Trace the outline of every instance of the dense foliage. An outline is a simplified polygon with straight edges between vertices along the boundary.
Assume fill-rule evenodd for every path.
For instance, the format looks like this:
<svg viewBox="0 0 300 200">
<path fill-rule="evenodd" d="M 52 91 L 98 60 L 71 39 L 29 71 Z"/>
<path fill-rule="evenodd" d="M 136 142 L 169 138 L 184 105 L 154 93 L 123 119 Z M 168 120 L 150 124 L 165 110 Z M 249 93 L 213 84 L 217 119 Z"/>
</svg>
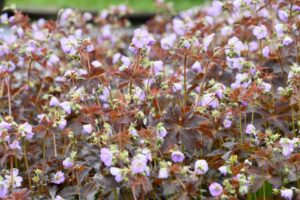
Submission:
<svg viewBox="0 0 300 200">
<path fill-rule="evenodd" d="M 103 11 L 97 16 L 68 9 L 60 11 L 56 21 L 40 19 L 34 23 L 17 10 L 13 16 L 1 14 L 0 47 L 0 198 L 7 199 L 179 199 L 299 199 L 300 142 L 299 138 L 300 124 L 300 95 L 299 91 L 300 67 L 299 63 L 300 21 L 300 0 L 253 0 L 213 1 L 211 6 L 188 10 L 172 17 L 173 9 L 160 0 L 157 4 L 158 15 L 139 28 L 131 28 L 125 16 L 129 10 L 126 6 L 119 6 Z"/>
</svg>

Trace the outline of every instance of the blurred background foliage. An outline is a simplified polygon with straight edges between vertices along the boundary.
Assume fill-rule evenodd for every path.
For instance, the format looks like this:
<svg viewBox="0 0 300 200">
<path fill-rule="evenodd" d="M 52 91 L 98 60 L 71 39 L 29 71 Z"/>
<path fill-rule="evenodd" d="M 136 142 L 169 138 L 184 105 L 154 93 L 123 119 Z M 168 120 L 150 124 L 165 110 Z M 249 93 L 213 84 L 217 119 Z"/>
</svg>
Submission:
<svg viewBox="0 0 300 200">
<path fill-rule="evenodd" d="M 84 10 L 89 10 L 93 11 L 107 8 L 112 5 L 125 4 L 134 9 L 134 11 L 147 12 L 151 12 L 155 11 L 155 0 L 6 0 L 6 5 L 9 6 L 15 4 L 17 8 L 40 9 L 56 9 L 69 7 Z M 192 7 L 201 5 L 205 0 L 166 0 L 166 2 L 172 3 L 176 11 L 187 9 Z"/>
</svg>

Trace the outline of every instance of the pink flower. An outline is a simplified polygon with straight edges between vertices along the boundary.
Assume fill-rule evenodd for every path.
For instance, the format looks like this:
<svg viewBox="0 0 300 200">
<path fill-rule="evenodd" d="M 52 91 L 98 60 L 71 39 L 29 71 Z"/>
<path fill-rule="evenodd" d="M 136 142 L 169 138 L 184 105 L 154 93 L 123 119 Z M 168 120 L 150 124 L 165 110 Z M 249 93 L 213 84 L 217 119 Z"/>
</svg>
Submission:
<svg viewBox="0 0 300 200">
<path fill-rule="evenodd" d="M 103 163 L 108 167 L 112 165 L 113 154 L 112 153 L 109 149 L 105 148 L 102 148 L 100 154 L 100 158 Z"/>
<path fill-rule="evenodd" d="M 62 38 L 60 41 L 63 52 L 67 54 L 74 55 L 76 54 L 78 45 L 77 39 L 72 35 L 67 38 Z"/>
<path fill-rule="evenodd" d="M 177 38 L 176 34 L 170 34 L 162 38 L 160 42 L 162 49 L 167 50 L 169 50 L 173 48 L 175 44 Z"/>
<path fill-rule="evenodd" d="M 278 17 L 279 17 L 281 21 L 286 22 L 288 21 L 288 18 L 289 16 L 287 12 L 283 10 L 278 10 Z"/>
<path fill-rule="evenodd" d="M 253 52 L 257 50 L 259 45 L 258 44 L 256 41 L 251 41 L 249 44 L 249 51 Z"/>
<path fill-rule="evenodd" d="M 64 173 L 60 171 L 57 172 L 57 173 L 53 175 L 52 182 L 52 183 L 59 184 L 63 183 L 65 180 Z"/>
<path fill-rule="evenodd" d="M 282 42 L 283 47 L 284 46 L 287 46 L 291 44 L 293 41 L 293 39 L 291 37 L 287 36 L 285 36 Z"/>
<path fill-rule="evenodd" d="M 146 159 L 150 161 L 152 161 L 152 157 L 151 152 L 148 148 L 144 148 L 144 150 L 143 148 L 141 153 L 145 156 L 146 156 Z"/>
<path fill-rule="evenodd" d="M 72 110 L 71 109 L 71 103 L 67 101 L 65 101 L 61 103 L 60 104 L 59 106 L 68 114 L 71 114 Z"/>
<path fill-rule="evenodd" d="M 73 159 L 69 158 L 66 158 L 63 162 L 63 164 L 64 168 L 69 169 L 73 167 L 74 163 Z"/>
<path fill-rule="evenodd" d="M 66 119 L 62 119 L 58 122 L 58 126 L 60 130 L 64 129 L 67 124 L 67 120 Z"/>
<path fill-rule="evenodd" d="M 159 136 L 164 138 L 167 134 L 167 130 L 165 128 L 162 123 L 159 123 L 157 126 L 156 134 Z"/>
<path fill-rule="evenodd" d="M 182 20 L 178 19 L 174 18 L 176 19 L 173 19 L 173 28 L 174 32 L 178 34 L 179 36 L 183 36 L 185 34 L 186 30 L 186 28 L 184 22 Z"/>
<path fill-rule="evenodd" d="M 4 129 L 9 130 L 12 128 L 12 124 L 4 121 L 1 121 L 0 124 L 0 130 Z"/>
<path fill-rule="evenodd" d="M 82 135 L 83 134 L 91 134 L 93 132 L 93 128 L 91 124 L 87 124 L 83 125 Z"/>
<path fill-rule="evenodd" d="M 203 48 L 205 52 L 209 49 L 208 48 L 212 41 L 215 35 L 215 33 L 214 33 L 212 34 L 211 34 L 207 36 L 203 39 Z"/>
<path fill-rule="evenodd" d="M 203 96 L 200 103 L 201 106 L 209 106 L 213 108 L 217 108 L 219 105 L 219 101 L 215 95 L 214 93 L 211 93 L 207 94 L 203 95 Z"/>
<path fill-rule="evenodd" d="M 130 58 L 125 56 L 121 56 L 121 60 L 123 64 L 124 65 L 128 67 L 131 63 Z"/>
<path fill-rule="evenodd" d="M 134 47 L 140 48 L 144 48 L 153 44 L 155 41 L 151 35 L 150 37 L 150 35 L 146 29 L 139 28 L 134 31 L 134 37 L 132 39 L 132 43 L 136 46 Z"/>
<path fill-rule="evenodd" d="M 93 45 L 91 44 L 90 44 L 88 45 L 87 45 L 86 49 L 88 53 L 89 51 L 89 53 L 95 50 Z"/>
<path fill-rule="evenodd" d="M 93 60 L 91 64 L 93 65 L 93 67 L 98 68 L 102 66 L 102 65 L 98 60 L 94 60 L 94 62 Z"/>
<path fill-rule="evenodd" d="M 226 176 L 226 175 L 228 171 L 228 167 L 226 166 L 222 166 L 218 168 L 219 171 L 222 175 Z"/>
<path fill-rule="evenodd" d="M 195 70 L 198 74 L 199 73 L 203 72 L 203 70 L 200 62 L 196 61 L 191 67 L 191 69 Z"/>
<path fill-rule="evenodd" d="M 131 169 L 133 174 L 137 174 L 141 173 L 146 172 L 147 164 L 147 158 L 142 154 L 138 154 L 140 155 L 135 156 L 131 163 Z"/>
<path fill-rule="evenodd" d="M 111 29 L 111 25 L 107 24 L 103 26 L 101 31 L 102 33 L 102 37 L 106 39 L 112 38 L 110 37 L 112 36 Z"/>
<path fill-rule="evenodd" d="M 255 135 L 256 134 L 256 130 L 254 125 L 252 124 L 248 124 L 245 131 L 247 133 L 245 134 L 253 135 L 251 134 Z"/>
<path fill-rule="evenodd" d="M 115 55 L 114 53 L 112 60 L 113 64 L 117 64 L 115 63 L 119 62 L 120 59 L 122 55 L 120 53 L 116 53 Z"/>
<path fill-rule="evenodd" d="M 208 14 L 212 16 L 217 16 L 222 12 L 222 8 L 223 4 L 221 1 L 214 0 L 212 3 L 211 7 L 208 8 Z"/>
<path fill-rule="evenodd" d="M 270 92 L 270 91 L 272 87 L 272 85 L 268 83 L 264 82 L 262 83 L 262 87 L 265 93 L 266 92 Z"/>
<path fill-rule="evenodd" d="M 212 183 L 211 185 L 210 183 L 209 190 L 211 195 L 215 197 L 220 196 L 223 192 L 223 188 L 221 184 L 217 183 Z"/>
<path fill-rule="evenodd" d="M 270 53 L 270 48 L 267 46 L 266 46 L 262 49 L 262 53 L 265 58 L 268 58 Z"/>
<path fill-rule="evenodd" d="M 221 35 L 223 36 L 227 36 L 231 35 L 233 31 L 232 27 L 228 26 L 224 26 L 221 30 Z"/>
<path fill-rule="evenodd" d="M 55 54 L 51 54 L 49 58 L 47 64 L 48 62 L 48 65 L 52 66 L 57 64 L 60 60 L 59 57 L 58 58 Z"/>
<path fill-rule="evenodd" d="M 173 89 L 172 87 L 173 91 L 174 92 L 180 92 L 182 90 L 183 86 L 184 85 L 180 82 L 175 83 L 173 85 Z"/>
<path fill-rule="evenodd" d="M 7 186 L 8 186 L 12 185 L 14 189 L 15 188 L 21 187 L 21 182 L 22 184 L 23 178 L 17 174 L 19 174 L 19 169 L 15 168 L 13 168 L 13 170 L 11 171 L 13 171 L 11 175 L 10 171 L 8 175 L 5 175 L 5 179 L 6 179 L 5 181 Z"/>
<path fill-rule="evenodd" d="M 4 198 L 3 199 L 7 196 L 8 192 L 9 185 L 5 184 L 4 181 L 0 181 L 0 198 Z"/>
<path fill-rule="evenodd" d="M 251 83 L 251 79 L 250 79 L 248 74 L 246 73 L 238 73 L 236 76 L 236 80 L 235 82 L 231 84 L 231 88 L 234 89 L 241 87 L 243 88 L 247 88 Z"/>
<path fill-rule="evenodd" d="M 57 195 L 54 200 L 64 200 L 61 196 Z"/>
<path fill-rule="evenodd" d="M 227 47 L 225 51 L 227 56 L 231 51 L 234 51 L 239 57 L 241 53 L 241 52 L 246 49 L 245 45 L 235 36 L 231 38 L 230 38 L 227 44 Z"/>
<path fill-rule="evenodd" d="M 267 32 L 267 28 L 263 25 L 259 25 L 261 26 L 255 26 L 253 30 L 253 35 L 255 35 L 257 39 L 262 40 L 260 39 L 265 39 L 267 37 L 268 33 Z"/>
<path fill-rule="evenodd" d="M 155 75 L 160 72 L 163 71 L 163 62 L 160 60 L 156 61 L 153 61 L 153 71 Z"/>
<path fill-rule="evenodd" d="M 13 141 L 10 145 L 9 143 L 9 148 L 12 149 L 16 149 L 21 150 L 21 148 L 20 144 L 18 140 Z"/>
<path fill-rule="evenodd" d="M 281 24 L 276 24 L 275 27 L 276 32 L 278 37 L 282 37 L 284 35 L 285 29 L 285 25 L 280 23 Z"/>
<path fill-rule="evenodd" d="M 289 157 L 292 153 L 294 150 L 294 141 L 287 138 L 281 138 L 279 142 L 280 146 L 281 144 L 282 149 L 282 153 L 285 157 Z"/>
<path fill-rule="evenodd" d="M 54 106 L 59 106 L 60 104 L 59 100 L 55 97 L 53 96 L 50 101 L 49 104 L 49 106 L 53 107 Z"/>
<path fill-rule="evenodd" d="M 119 168 L 115 167 L 111 167 L 110 169 L 110 173 L 114 176 L 116 181 L 119 182 L 121 182 L 123 179 L 122 174 L 122 170 Z"/>
<path fill-rule="evenodd" d="M 232 124 L 232 121 L 230 117 L 228 116 L 226 116 L 225 120 L 223 122 L 223 126 L 226 128 L 230 128 Z"/>
<path fill-rule="evenodd" d="M 31 140 L 32 139 L 34 134 L 32 130 L 32 126 L 27 122 L 25 123 L 24 123 L 19 126 L 19 130 L 23 137 L 24 136 L 25 136 L 27 140 Z"/>
<path fill-rule="evenodd" d="M 172 161 L 176 163 L 179 162 L 177 163 L 183 162 L 183 161 L 185 157 L 183 153 L 179 151 L 173 151 L 171 155 Z"/>
</svg>

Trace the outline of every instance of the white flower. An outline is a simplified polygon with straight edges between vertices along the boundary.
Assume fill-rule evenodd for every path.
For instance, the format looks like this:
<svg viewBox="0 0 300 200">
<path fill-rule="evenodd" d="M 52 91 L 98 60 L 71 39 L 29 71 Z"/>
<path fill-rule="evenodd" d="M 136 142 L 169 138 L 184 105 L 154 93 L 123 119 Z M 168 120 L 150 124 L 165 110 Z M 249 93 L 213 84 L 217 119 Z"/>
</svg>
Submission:
<svg viewBox="0 0 300 200">
<path fill-rule="evenodd" d="M 169 174 L 169 171 L 167 167 L 162 167 L 161 169 L 160 167 L 159 173 L 159 177 L 160 179 L 164 179 L 168 178 Z"/>
<path fill-rule="evenodd" d="M 293 196 L 293 190 L 291 189 L 282 189 L 281 191 L 280 189 L 281 197 L 282 197 L 287 200 L 292 200 Z"/>
<path fill-rule="evenodd" d="M 111 167 L 110 169 L 110 173 L 114 176 L 115 176 L 115 180 L 118 182 L 121 182 L 123 179 L 122 174 L 122 170 L 119 168 L 115 167 Z"/>
<path fill-rule="evenodd" d="M 13 172 L 11 177 L 11 172 L 9 171 L 8 175 L 5 175 L 5 181 L 7 185 L 11 185 L 12 183 L 13 180 L 13 186 L 14 188 L 21 187 L 21 182 L 22 184 L 23 178 L 20 176 L 18 176 L 19 170 L 15 168 L 14 167 Z"/>
<path fill-rule="evenodd" d="M 194 166 L 195 170 L 195 174 L 200 175 L 205 174 L 208 170 L 208 165 L 206 161 L 207 160 L 197 160 L 195 163 L 195 168 Z"/>
</svg>

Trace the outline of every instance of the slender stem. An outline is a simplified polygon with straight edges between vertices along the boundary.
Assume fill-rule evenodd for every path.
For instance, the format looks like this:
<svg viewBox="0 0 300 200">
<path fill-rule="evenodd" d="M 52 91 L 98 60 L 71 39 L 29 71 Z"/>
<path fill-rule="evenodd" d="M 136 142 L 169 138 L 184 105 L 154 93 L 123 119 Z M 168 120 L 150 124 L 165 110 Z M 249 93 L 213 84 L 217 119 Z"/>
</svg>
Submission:
<svg viewBox="0 0 300 200">
<path fill-rule="evenodd" d="M 298 171 L 297 165 L 295 164 L 296 173 L 297 181 L 297 188 L 300 188 L 300 181 Z"/>
<path fill-rule="evenodd" d="M 200 152 L 200 156 L 202 159 L 203 155 L 203 147 L 201 147 Z M 203 144 L 203 136 L 202 134 L 200 140 L 202 146 Z"/>
<path fill-rule="evenodd" d="M 25 139 L 23 145 L 24 158 L 26 170 L 28 181 L 29 187 L 32 192 L 31 178 L 30 177 L 28 162 L 27 153 L 27 149 L 26 151 L 27 143 Z"/>
<path fill-rule="evenodd" d="M 261 54 L 260 57 L 262 60 L 263 56 L 262 44 L 262 40 L 259 40 L 260 54 Z"/>
<path fill-rule="evenodd" d="M 110 102 L 111 100 L 111 105 L 113 105 L 113 99 L 111 91 L 111 90 L 107 85 L 107 88 L 109 92 Z"/>
<path fill-rule="evenodd" d="M 118 193 L 117 188 L 113 191 L 114 195 L 114 200 L 118 200 L 119 198 L 118 197 Z"/>
<path fill-rule="evenodd" d="M 136 197 L 134 188 L 132 186 L 132 191 L 134 199 L 135 200 L 137 200 L 137 197 Z"/>
<path fill-rule="evenodd" d="M 29 87 L 30 84 L 30 78 L 32 66 L 33 60 L 32 58 L 29 63 L 29 65 L 27 73 L 27 83 Z"/>
<path fill-rule="evenodd" d="M 6 82 L 7 87 L 8 99 L 9 114 L 11 116 L 12 115 L 11 100 L 10 85 L 10 81 L 9 77 L 7 77 Z"/>
<path fill-rule="evenodd" d="M 36 96 L 35 102 L 37 102 L 39 99 L 43 86 L 45 79 L 46 78 L 43 78 L 40 85 L 38 92 Z"/>
<path fill-rule="evenodd" d="M 1 86 L 0 97 L 2 97 L 4 92 L 5 85 L 5 81 L 3 80 L 2 79 Z"/>
<path fill-rule="evenodd" d="M 243 133 L 242 120 L 241 113 L 239 116 L 239 122 L 240 134 L 241 140 L 243 143 Z"/>
<path fill-rule="evenodd" d="M 80 200 L 81 200 L 80 187 L 81 187 L 80 184 L 78 175 L 77 170 L 76 168 L 75 171 L 75 172 L 77 184 L 77 191 L 79 199 Z"/>
<path fill-rule="evenodd" d="M 199 195 L 199 199 L 202 200 L 202 193 L 201 189 L 202 191 L 202 186 L 200 182 L 199 190 L 200 194 Z"/>
<path fill-rule="evenodd" d="M 295 121 L 295 112 L 293 106 L 292 109 L 292 122 L 293 130 L 293 134 L 296 138 L 296 134 Z"/>
<path fill-rule="evenodd" d="M 254 122 L 254 111 L 255 109 L 254 106 L 251 114 L 251 124 L 255 123 Z"/>
<path fill-rule="evenodd" d="M 249 191 L 247 194 L 247 200 L 251 200 L 251 193 Z"/>
<path fill-rule="evenodd" d="M 286 81 L 285 78 L 285 73 L 283 63 L 281 58 L 279 48 L 276 52 L 277 54 L 277 58 L 278 58 L 282 73 L 282 78 L 283 76 L 284 81 Z"/>
<path fill-rule="evenodd" d="M 130 81 L 129 88 L 130 99 L 134 98 L 132 96 L 132 81 Z"/>
<path fill-rule="evenodd" d="M 266 187 L 265 189 L 266 185 L 264 182 L 263 187 L 263 200 L 266 200 Z"/>
<path fill-rule="evenodd" d="M 184 59 L 184 105 L 188 104 L 187 103 L 188 98 L 187 91 L 187 56 L 185 56 Z"/>
<path fill-rule="evenodd" d="M 46 140 L 47 130 L 43 140 L 43 147 L 42 152 L 43 160 L 45 160 L 46 155 L 45 157 L 46 153 Z"/>
<path fill-rule="evenodd" d="M 13 170 L 14 167 L 13 162 L 13 156 L 10 156 L 10 168 L 11 168 L 10 172 L 11 180 L 9 181 L 11 181 L 10 185 L 11 189 L 11 193 L 13 193 L 13 185 L 14 181 Z"/>
<path fill-rule="evenodd" d="M 289 13 L 290 11 L 289 16 L 289 17 L 290 22 L 293 16 L 293 5 L 294 1 L 292 1 L 290 6 Z"/>
<path fill-rule="evenodd" d="M 56 140 L 55 133 L 52 134 L 53 138 L 54 152 L 54 156 L 57 157 L 57 153 Z"/>
</svg>

